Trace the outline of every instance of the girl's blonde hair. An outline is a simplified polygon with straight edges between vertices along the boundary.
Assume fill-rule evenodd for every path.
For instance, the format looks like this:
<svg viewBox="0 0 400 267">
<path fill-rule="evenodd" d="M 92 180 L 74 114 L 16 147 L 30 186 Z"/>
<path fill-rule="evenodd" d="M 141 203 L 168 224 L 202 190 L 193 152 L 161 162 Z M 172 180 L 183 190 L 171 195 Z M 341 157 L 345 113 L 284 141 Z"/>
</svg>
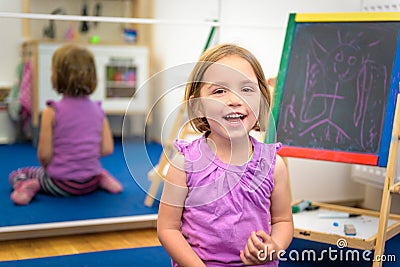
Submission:
<svg viewBox="0 0 400 267">
<path fill-rule="evenodd" d="M 210 128 L 206 118 L 196 116 L 196 110 L 191 105 L 191 100 L 200 97 L 200 90 L 204 84 L 203 77 L 207 69 L 214 63 L 225 57 L 235 55 L 240 57 L 248 61 L 252 67 L 256 75 L 258 81 L 258 85 L 262 93 L 260 110 L 257 124 L 252 128 L 255 130 L 260 131 L 265 131 L 267 126 L 267 116 L 271 101 L 270 89 L 269 89 L 268 84 L 260 64 L 256 58 L 251 52 L 244 48 L 233 44 L 220 44 L 209 49 L 204 52 L 194 67 L 190 75 L 185 91 L 185 100 L 187 104 L 188 115 L 190 119 L 190 123 L 195 130 L 201 133 L 208 132 Z"/>
<path fill-rule="evenodd" d="M 75 97 L 89 95 L 96 89 L 97 83 L 96 67 L 93 54 L 87 49 L 74 44 L 67 44 L 57 49 L 54 53 L 52 59 L 52 71 L 51 80 L 53 88 L 59 93 L 62 94 Z"/>
</svg>

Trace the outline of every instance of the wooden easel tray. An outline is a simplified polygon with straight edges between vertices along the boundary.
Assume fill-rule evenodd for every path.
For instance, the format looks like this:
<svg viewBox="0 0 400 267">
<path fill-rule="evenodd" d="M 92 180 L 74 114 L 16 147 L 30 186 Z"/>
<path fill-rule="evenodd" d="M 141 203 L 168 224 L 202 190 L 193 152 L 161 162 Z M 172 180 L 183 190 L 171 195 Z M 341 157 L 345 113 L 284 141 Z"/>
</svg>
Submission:
<svg viewBox="0 0 400 267">
<path fill-rule="evenodd" d="M 373 250 L 375 247 L 379 222 L 379 212 L 356 208 L 335 205 L 316 202 L 312 202 L 312 204 L 321 207 L 317 210 L 311 211 L 305 211 L 293 214 L 295 230 L 294 235 L 297 238 L 338 245 L 338 240 L 345 240 L 347 248 L 348 247 L 360 249 Z M 400 215 L 390 214 L 388 224 L 386 238 L 388 240 L 400 231 Z M 352 214 L 359 214 L 360 216 L 348 218 L 320 218 L 317 214 L 329 212 L 344 212 Z M 344 230 L 344 224 L 349 224 L 347 223 L 353 224 L 357 230 L 357 234 L 354 236 L 345 235 Z"/>
</svg>

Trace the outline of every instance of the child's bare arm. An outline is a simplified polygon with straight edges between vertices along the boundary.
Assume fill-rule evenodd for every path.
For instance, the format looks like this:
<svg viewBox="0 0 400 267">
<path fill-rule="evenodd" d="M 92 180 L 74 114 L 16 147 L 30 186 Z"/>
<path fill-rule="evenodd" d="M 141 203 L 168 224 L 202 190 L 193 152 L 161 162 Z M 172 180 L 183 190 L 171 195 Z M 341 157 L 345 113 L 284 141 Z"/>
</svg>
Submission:
<svg viewBox="0 0 400 267">
<path fill-rule="evenodd" d="M 39 138 L 38 145 L 38 152 L 37 150 L 38 159 L 43 168 L 46 168 L 49 164 L 51 162 L 53 150 L 53 135 L 54 111 L 52 107 L 46 107 L 43 111 L 41 117 L 41 122 Z"/>
<path fill-rule="evenodd" d="M 185 200 L 187 195 L 186 173 L 183 169 L 183 156 L 179 155 L 179 159 L 174 161 L 170 166 L 165 179 L 163 192 L 160 203 L 158 215 L 157 228 L 158 236 L 161 243 L 172 259 L 180 266 L 205 266 L 204 264 L 190 246 L 184 237 L 181 232 L 181 218 Z"/>
<path fill-rule="evenodd" d="M 288 173 L 286 164 L 280 156 L 277 156 L 274 179 L 275 182 L 274 189 L 271 196 L 271 222 L 272 228 L 271 233 L 271 237 L 278 246 L 282 250 L 286 249 L 290 244 L 292 240 L 294 231 L 293 219 L 292 215 L 291 206 L 291 196 Z"/>
<path fill-rule="evenodd" d="M 103 123 L 102 136 L 102 140 L 100 150 L 100 155 L 102 156 L 106 156 L 112 153 L 113 153 L 114 147 L 114 142 L 112 133 L 110 127 L 108 119 L 105 116 Z"/>
</svg>

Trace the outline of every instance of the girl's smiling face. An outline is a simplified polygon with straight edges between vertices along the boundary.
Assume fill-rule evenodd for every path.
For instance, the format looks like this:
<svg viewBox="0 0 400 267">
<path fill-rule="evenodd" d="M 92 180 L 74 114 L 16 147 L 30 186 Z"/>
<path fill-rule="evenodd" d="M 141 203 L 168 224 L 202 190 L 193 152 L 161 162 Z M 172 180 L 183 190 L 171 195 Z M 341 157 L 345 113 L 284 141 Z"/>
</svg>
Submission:
<svg viewBox="0 0 400 267">
<path fill-rule="evenodd" d="M 247 136 L 250 131 L 257 123 L 260 107 L 261 92 L 258 86 L 258 80 L 254 71 L 250 63 L 241 57 L 234 55 L 223 58 L 210 66 L 204 74 L 203 79 L 204 84 L 200 92 L 200 110 L 202 115 L 206 117 L 211 129 L 212 135 L 218 135 L 230 138 L 234 138 Z"/>
</svg>

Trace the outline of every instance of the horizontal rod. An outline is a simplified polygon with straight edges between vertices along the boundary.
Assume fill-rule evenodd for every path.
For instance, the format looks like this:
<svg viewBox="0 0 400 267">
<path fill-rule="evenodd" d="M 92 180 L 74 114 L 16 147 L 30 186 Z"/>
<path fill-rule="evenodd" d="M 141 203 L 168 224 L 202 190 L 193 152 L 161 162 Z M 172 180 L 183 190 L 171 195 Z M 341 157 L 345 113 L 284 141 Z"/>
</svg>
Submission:
<svg viewBox="0 0 400 267">
<path fill-rule="evenodd" d="M 73 21 L 82 21 L 120 23 L 147 24 L 158 24 L 181 25 L 201 25 L 219 27 L 234 27 L 257 28 L 268 28 L 283 29 L 284 26 L 281 27 L 269 25 L 255 24 L 239 24 L 221 23 L 216 21 L 208 20 L 210 21 L 190 20 L 170 20 L 164 19 L 142 18 L 111 17 L 99 16 L 88 16 L 68 15 L 48 14 L 26 13 L 0 12 L 0 18 L 32 19 L 39 20 L 50 20 Z"/>
</svg>

